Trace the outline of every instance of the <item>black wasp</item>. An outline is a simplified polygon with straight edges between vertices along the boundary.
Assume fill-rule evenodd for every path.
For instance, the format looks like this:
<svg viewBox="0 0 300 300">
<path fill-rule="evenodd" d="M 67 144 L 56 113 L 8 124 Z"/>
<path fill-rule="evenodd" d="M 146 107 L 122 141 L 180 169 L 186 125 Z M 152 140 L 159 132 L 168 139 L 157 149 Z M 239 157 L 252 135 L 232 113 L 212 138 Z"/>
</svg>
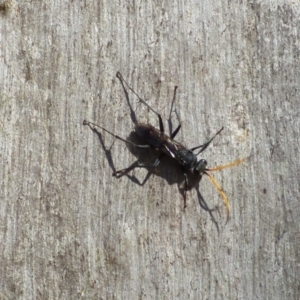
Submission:
<svg viewBox="0 0 300 300">
<path fill-rule="evenodd" d="M 174 140 L 175 137 L 181 128 L 181 123 L 176 109 L 174 110 L 179 124 L 175 130 L 170 133 L 170 137 L 164 133 L 164 128 L 161 115 L 154 110 L 142 99 L 136 93 L 123 78 L 119 71 L 116 76 L 120 81 L 124 91 L 131 113 L 131 118 L 135 126 L 135 130 L 138 135 L 146 144 L 138 145 L 130 141 L 126 140 L 104 128 L 91 122 L 84 120 L 83 125 L 95 126 L 100 128 L 116 138 L 137 148 L 152 148 L 160 151 L 160 154 L 152 165 L 146 165 L 139 163 L 137 165 L 113 172 L 113 176 L 118 177 L 130 170 L 137 167 L 142 168 L 154 168 L 159 164 L 163 155 L 167 155 L 177 161 L 181 165 L 185 179 L 184 190 L 184 207 L 186 207 L 186 193 L 188 189 L 188 173 L 199 177 L 199 181 L 204 173 L 209 177 L 220 193 L 226 206 L 228 218 L 230 209 L 228 199 L 223 189 L 213 176 L 208 172 L 221 170 L 225 168 L 232 167 L 241 164 L 245 159 L 239 159 L 230 163 L 212 168 L 207 168 L 207 161 L 204 159 L 197 160 L 197 156 L 205 150 L 217 135 L 221 133 L 223 127 L 209 140 L 204 144 L 191 148 L 187 148 L 178 142 Z M 136 118 L 135 114 L 130 104 L 128 93 L 125 86 L 137 96 L 140 102 L 150 109 L 151 111 L 157 115 L 159 123 L 159 130 L 149 124 L 139 123 Z M 176 95 L 177 86 L 175 86 L 174 91 L 170 114 L 171 114 Z M 193 152 L 198 149 L 197 153 Z"/>
</svg>

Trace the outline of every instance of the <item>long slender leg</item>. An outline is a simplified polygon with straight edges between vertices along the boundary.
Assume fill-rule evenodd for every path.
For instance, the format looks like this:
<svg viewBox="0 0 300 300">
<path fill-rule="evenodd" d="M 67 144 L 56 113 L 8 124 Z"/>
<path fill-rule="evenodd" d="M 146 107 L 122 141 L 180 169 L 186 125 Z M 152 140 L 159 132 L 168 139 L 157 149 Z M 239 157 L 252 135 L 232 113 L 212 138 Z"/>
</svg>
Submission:
<svg viewBox="0 0 300 300">
<path fill-rule="evenodd" d="M 174 90 L 173 97 L 170 111 L 168 120 L 170 136 L 172 139 L 176 136 L 179 131 L 181 127 L 181 122 L 177 111 L 176 108 L 174 110 L 179 124 L 175 130 L 173 132 L 172 129 L 172 125 L 171 116 L 176 97 L 176 92 L 178 87 L 176 86 L 175 85 Z"/>
<path fill-rule="evenodd" d="M 175 137 L 181 128 L 181 121 L 178 113 L 176 107 L 175 110 L 174 110 L 178 121 L 179 123 L 178 127 L 177 127 L 171 135 L 172 139 L 175 138 Z"/>
<path fill-rule="evenodd" d="M 120 177 L 132 170 L 136 168 L 153 168 L 157 167 L 160 162 L 161 155 L 160 157 L 156 159 L 154 163 L 150 165 L 142 164 L 137 161 L 130 166 L 126 168 L 116 171 L 113 174 L 113 176 L 118 177 Z"/>
<path fill-rule="evenodd" d="M 178 126 L 171 135 L 171 139 L 174 139 L 177 134 L 181 128 L 181 124 L 178 125 Z"/>
<path fill-rule="evenodd" d="M 197 146 L 190 149 L 192 151 L 197 150 L 195 149 L 201 148 L 199 152 L 195 155 L 198 155 L 205 150 L 217 135 L 221 133 L 221 132 L 224 128 L 223 126 L 209 141 L 202 145 Z"/>
<path fill-rule="evenodd" d="M 173 140 L 181 128 L 181 121 L 178 113 L 176 108 L 176 106 L 174 110 L 177 118 L 177 120 L 179 124 L 175 130 L 171 133 L 171 137 Z M 176 85 L 174 89 L 174 93 L 171 109 L 172 109 L 176 96 L 176 93 L 177 87 Z M 171 115 L 171 110 L 170 113 Z M 170 117 L 169 118 L 171 121 Z"/>
<path fill-rule="evenodd" d="M 183 173 L 185 178 L 184 189 L 184 196 L 183 194 L 184 202 L 184 208 L 185 208 L 187 207 L 186 202 L 186 196 L 188 188 L 188 178 L 186 173 L 185 172 Z"/>
<path fill-rule="evenodd" d="M 126 99 L 130 110 L 130 114 L 132 122 L 136 125 L 138 123 L 135 112 L 134 111 L 132 108 L 131 104 L 130 103 L 128 93 L 124 85 L 123 81 L 124 81 L 120 73 L 118 71 L 116 75 L 116 76 L 120 81 L 125 94 Z"/>
<path fill-rule="evenodd" d="M 103 127 L 91 122 L 84 120 L 83 123 L 83 125 L 87 125 L 92 129 L 93 129 L 91 125 L 95 126 L 100 128 L 114 137 L 120 140 L 137 148 L 140 148 L 145 149 L 150 148 L 150 145 L 138 145 L 122 138 L 117 135 L 114 134 L 108 130 Z"/>
<path fill-rule="evenodd" d="M 128 88 L 129 89 L 136 95 L 140 102 L 144 104 L 146 106 L 153 112 L 158 116 L 159 122 L 160 131 L 163 132 L 164 132 L 164 128 L 162 120 L 161 115 L 153 109 L 141 98 L 140 97 L 129 85 L 124 79 L 120 73 L 121 72 L 117 72 L 116 76 L 120 81 L 125 83 Z"/>
<path fill-rule="evenodd" d="M 177 120 L 179 124 L 176 129 L 172 132 L 172 125 L 171 116 L 176 97 L 177 86 L 175 86 L 174 89 L 173 97 L 170 111 L 168 120 L 170 135 L 170 136 L 173 140 L 178 133 L 181 128 L 181 121 L 178 113 L 176 108 L 174 109 L 175 115 L 176 113 Z M 184 203 L 184 210 L 187 206 L 186 202 L 188 187 L 188 177 L 184 169 L 183 168 L 184 180 L 184 189 L 183 193 Z"/>
<path fill-rule="evenodd" d="M 171 119 L 171 115 L 173 108 L 176 97 L 176 93 L 178 86 L 175 86 L 174 88 L 173 97 L 171 105 L 171 107 L 169 115 L 169 119 Z"/>
</svg>

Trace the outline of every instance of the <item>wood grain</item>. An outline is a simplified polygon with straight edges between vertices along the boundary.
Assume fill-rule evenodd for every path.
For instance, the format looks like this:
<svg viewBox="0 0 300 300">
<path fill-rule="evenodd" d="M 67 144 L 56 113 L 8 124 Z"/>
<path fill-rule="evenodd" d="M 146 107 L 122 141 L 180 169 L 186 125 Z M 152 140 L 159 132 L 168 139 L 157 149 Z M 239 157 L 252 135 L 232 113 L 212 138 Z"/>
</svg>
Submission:
<svg viewBox="0 0 300 300">
<path fill-rule="evenodd" d="M 300 299 L 299 268 L 300 225 L 299 184 L 299 89 L 300 83 L 299 44 L 300 6 L 291 1 L 268 1 L 184 1 L 49 1 L 13 1 L 6 12 L 0 12 L 0 108 L 2 119 L 0 123 L 1 145 L 0 151 L 1 197 L 0 224 L 0 299 L 296 299 Z M 183 126 L 177 140 L 190 147 L 201 144 L 223 126 L 223 132 L 202 155 L 212 167 L 244 157 L 249 157 L 245 164 L 213 174 L 226 191 L 231 207 L 231 220 L 226 224 L 226 211 L 220 195 L 207 177 L 188 193 L 187 207 L 184 211 L 181 190 L 183 178 L 178 167 L 166 159 L 141 187 L 148 170 L 137 170 L 119 179 L 112 177 L 113 168 L 124 168 L 137 159 L 151 159 L 149 152 L 135 152 L 123 143 L 104 133 L 100 137 L 82 124 L 83 118 L 93 121 L 125 138 L 129 137 L 133 127 L 123 91 L 115 75 L 118 70 L 142 98 L 167 119 L 172 99 L 174 85 L 178 85 L 177 107 Z M 140 120 L 158 126 L 156 116 L 141 105 L 131 93 L 129 97 Z"/>
</svg>

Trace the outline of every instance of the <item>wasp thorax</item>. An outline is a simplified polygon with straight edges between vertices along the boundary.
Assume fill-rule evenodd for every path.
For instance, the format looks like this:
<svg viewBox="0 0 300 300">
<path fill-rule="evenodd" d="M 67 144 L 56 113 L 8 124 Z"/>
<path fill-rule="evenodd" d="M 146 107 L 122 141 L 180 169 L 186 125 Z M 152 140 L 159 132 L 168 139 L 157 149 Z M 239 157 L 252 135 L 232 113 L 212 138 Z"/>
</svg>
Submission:
<svg viewBox="0 0 300 300">
<path fill-rule="evenodd" d="M 189 169 L 193 168 L 197 161 L 197 159 L 195 155 L 191 150 L 185 149 L 182 149 L 177 152 L 178 159 L 183 166 Z"/>
</svg>

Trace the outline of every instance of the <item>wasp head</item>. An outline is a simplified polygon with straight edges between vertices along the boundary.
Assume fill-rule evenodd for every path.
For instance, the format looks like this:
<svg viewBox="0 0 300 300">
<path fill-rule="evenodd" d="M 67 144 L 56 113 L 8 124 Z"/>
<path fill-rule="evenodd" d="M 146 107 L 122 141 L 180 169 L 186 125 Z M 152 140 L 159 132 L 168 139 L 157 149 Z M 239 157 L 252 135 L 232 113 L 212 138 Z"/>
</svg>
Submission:
<svg viewBox="0 0 300 300">
<path fill-rule="evenodd" d="M 199 173 L 197 174 L 203 173 L 206 169 L 207 165 L 207 161 L 204 159 L 200 159 L 195 165 L 193 169 L 194 173 Z"/>
</svg>

